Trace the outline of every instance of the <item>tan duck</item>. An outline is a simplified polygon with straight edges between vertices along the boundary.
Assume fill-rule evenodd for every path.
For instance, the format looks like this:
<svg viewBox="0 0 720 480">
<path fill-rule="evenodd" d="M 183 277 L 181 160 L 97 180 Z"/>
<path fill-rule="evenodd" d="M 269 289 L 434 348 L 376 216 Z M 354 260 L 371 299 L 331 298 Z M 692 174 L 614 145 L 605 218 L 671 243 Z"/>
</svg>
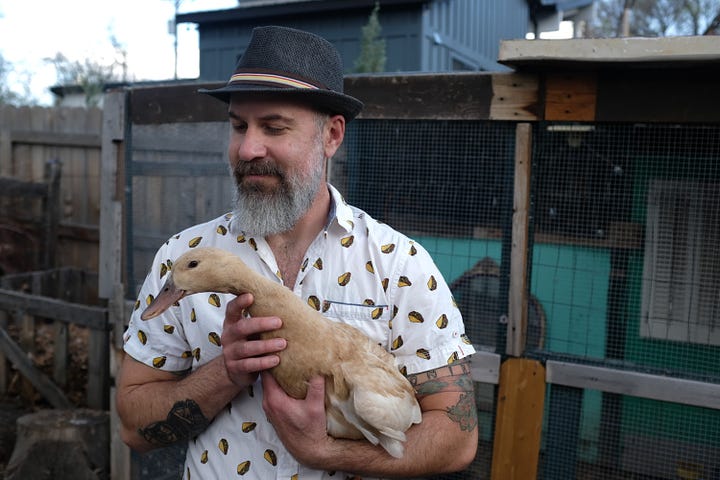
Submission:
<svg viewBox="0 0 720 480">
<path fill-rule="evenodd" d="M 289 396 L 300 399 L 306 397 L 307 383 L 312 376 L 325 376 L 325 401 L 328 433 L 335 438 L 359 439 L 364 437 L 373 444 L 380 444 L 390 455 L 400 458 L 403 454 L 404 432 L 413 424 L 421 422 L 421 412 L 411 384 L 399 371 L 393 356 L 354 327 L 330 320 L 304 302 L 290 290 L 260 275 L 246 266 L 240 258 L 226 251 L 214 248 L 197 248 L 185 253 L 174 262 L 169 276 L 160 292 L 143 313 L 141 319 L 147 320 L 160 314 L 184 296 L 202 292 L 230 293 L 236 295 L 248 292 L 254 295 L 254 303 L 248 310 L 252 316 L 279 316 L 282 320 L 282 326 L 279 330 L 263 333 L 262 338 L 281 337 L 287 339 L 287 348 L 280 353 L 281 363 L 270 371 Z"/>
</svg>

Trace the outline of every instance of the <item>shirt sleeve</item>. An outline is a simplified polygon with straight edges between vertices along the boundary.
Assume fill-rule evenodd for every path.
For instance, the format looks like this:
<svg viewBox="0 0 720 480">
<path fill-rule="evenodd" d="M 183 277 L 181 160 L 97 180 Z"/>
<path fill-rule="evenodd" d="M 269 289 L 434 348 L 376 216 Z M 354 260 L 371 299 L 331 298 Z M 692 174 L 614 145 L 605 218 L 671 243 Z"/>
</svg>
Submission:
<svg viewBox="0 0 720 480">
<path fill-rule="evenodd" d="M 409 374 L 417 373 L 440 367 L 457 361 L 470 355 L 475 351 L 465 332 L 462 316 L 456 304 L 449 287 L 428 252 L 420 244 L 408 239 L 404 239 L 404 245 L 399 249 L 394 270 L 390 277 L 387 294 L 393 306 L 391 352 L 397 357 L 399 366 Z"/>
<path fill-rule="evenodd" d="M 161 289 L 167 277 L 172 265 L 169 254 L 167 243 L 157 251 L 149 272 L 141 288 L 127 329 L 124 336 L 124 351 L 135 359 L 149 366 L 163 370 L 176 372 L 189 370 L 192 365 L 192 351 L 185 337 L 181 320 L 182 310 L 177 307 L 172 307 L 157 317 L 146 321 L 142 320 L 140 316 L 149 303 Z"/>
</svg>

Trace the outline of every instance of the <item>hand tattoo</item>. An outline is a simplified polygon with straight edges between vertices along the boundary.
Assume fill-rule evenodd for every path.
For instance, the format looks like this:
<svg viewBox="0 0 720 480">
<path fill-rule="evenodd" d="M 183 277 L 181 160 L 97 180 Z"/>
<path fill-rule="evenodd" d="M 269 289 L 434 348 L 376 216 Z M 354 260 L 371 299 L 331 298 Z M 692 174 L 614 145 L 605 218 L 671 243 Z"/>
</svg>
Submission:
<svg viewBox="0 0 720 480">
<path fill-rule="evenodd" d="M 165 421 L 156 422 L 151 424 L 144 428 L 140 428 L 138 432 L 142 437 L 150 443 L 156 445 L 170 445 L 179 441 L 193 438 L 206 429 L 209 424 L 208 420 L 203 414 L 197 403 L 190 399 L 188 399 L 174 404 Z"/>
</svg>

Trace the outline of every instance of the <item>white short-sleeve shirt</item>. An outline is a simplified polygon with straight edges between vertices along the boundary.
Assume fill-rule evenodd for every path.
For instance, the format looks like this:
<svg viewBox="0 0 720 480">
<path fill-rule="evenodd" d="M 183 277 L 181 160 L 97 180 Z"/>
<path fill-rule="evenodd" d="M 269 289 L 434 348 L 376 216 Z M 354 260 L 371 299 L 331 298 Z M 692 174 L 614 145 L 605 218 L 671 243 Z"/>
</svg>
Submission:
<svg viewBox="0 0 720 480">
<path fill-rule="evenodd" d="M 334 207 L 327 228 L 319 234 L 307 251 L 294 287 L 294 293 L 330 319 L 347 323 L 361 330 L 393 354 L 404 374 L 414 374 L 446 365 L 474 353 L 473 345 L 466 336 L 462 319 L 448 287 L 427 251 L 404 235 L 377 221 L 361 210 L 348 205 L 334 188 L 330 187 Z M 204 293 L 188 296 L 154 320 L 142 321 L 140 315 L 149 300 L 160 290 L 175 259 L 190 249 L 202 246 L 218 247 L 237 254 L 254 270 L 282 284 L 282 279 L 273 254 L 264 238 L 231 234 L 243 228 L 232 224 L 233 216 L 228 214 L 209 222 L 191 227 L 172 237 L 159 249 L 141 291 L 124 338 L 126 352 L 137 360 L 159 369 L 178 372 L 198 368 L 221 353 L 220 339 L 226 303 L 233 295 Z M 302 466 L 286 451 L 262 410 L 262 388 L 259 381 L 241 393 L 215 417 L 207 429 L 189 443 L 184 471 L 186 479 L 236 478 L 241 470 L 245 479 L 320 479 L 347 478 L 343 473 L 312 470 Z"/>
</svg>

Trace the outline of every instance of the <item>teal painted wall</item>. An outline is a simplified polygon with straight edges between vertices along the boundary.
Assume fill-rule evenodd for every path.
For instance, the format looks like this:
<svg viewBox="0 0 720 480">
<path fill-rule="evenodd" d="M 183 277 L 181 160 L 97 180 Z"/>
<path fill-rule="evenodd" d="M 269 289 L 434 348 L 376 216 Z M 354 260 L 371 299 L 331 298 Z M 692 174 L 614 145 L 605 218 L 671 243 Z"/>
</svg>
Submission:
<svg viewBox="0 0 720 480">
<path fill-rule="evenodd" d="M 540 302 L 546 314 L 545 348 L 553 352 L 603 358 L 605 347 L 605 320 L 607 313 L 607 290 L 609 271 L 609 253 L 603 250 L 561 245 L 539 245 L 534 246 L 531 282 L 531 292 Z M 417 241 L 429 251 L 447 282 L 451 283 L 482 258 L 490 257 L 500 265 L 502 245 L 500 241 L 460 238 L 415 237 Z M 581 455 L 594 456 L 599 433 L 601 402 L 601 393 L 596 391 L 586 391 L 584 395 L 584 407 L 581 431 Z"/>
</svg>

